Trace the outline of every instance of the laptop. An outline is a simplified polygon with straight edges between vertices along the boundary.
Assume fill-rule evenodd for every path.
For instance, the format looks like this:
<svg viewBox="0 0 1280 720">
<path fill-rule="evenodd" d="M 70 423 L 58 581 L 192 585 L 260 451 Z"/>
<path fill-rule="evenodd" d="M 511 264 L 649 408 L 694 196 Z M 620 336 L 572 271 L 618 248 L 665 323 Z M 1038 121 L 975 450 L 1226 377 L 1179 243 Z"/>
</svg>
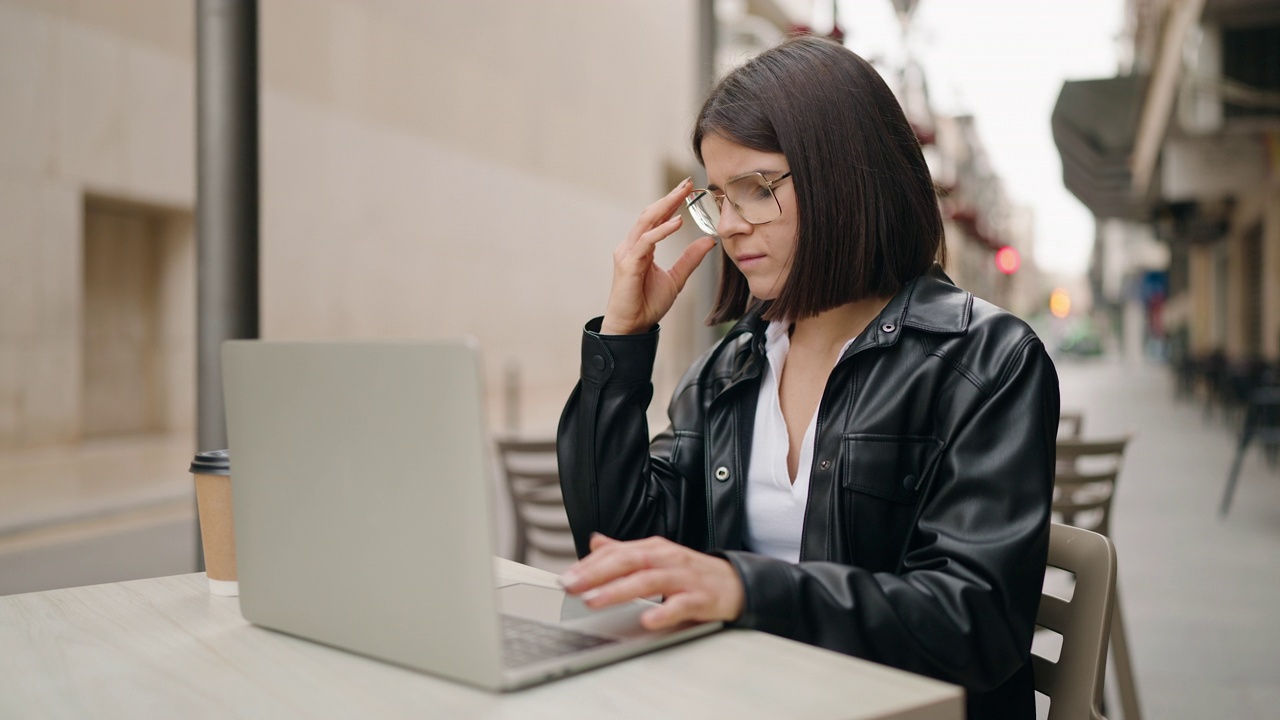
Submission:
<svg viewBox="0 0 1280 720">
<path fill-rule="evenodd" d="M 637 616 L 652 604 L 644 601 L 596 612 L 556 587 L 515 582 L 495 571 L 491 444 L 487 437 L 478 351 L 473 342 L 381 343 L 230 341 L 223 346 L 223 379 L 230 450 L 241 613 L 255 625 L 491 690 L 510 690 L 533 685 L 713 632 L 720 623 L 692 624 L 661 633 L 642 629 Z"/>
</svg>

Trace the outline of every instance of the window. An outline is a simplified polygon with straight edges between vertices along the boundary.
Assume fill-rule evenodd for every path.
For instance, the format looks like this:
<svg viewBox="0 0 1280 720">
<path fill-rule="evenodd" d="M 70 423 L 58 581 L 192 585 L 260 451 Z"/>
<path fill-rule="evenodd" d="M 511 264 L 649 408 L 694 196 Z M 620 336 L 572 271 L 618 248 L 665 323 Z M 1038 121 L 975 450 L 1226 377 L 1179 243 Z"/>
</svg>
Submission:
<svg viewBox="0 0 1280 720">
<path fill-rule="evenodd" d="M 1280 24 L 1241 28 L 1222 28 L 1223 76 L 1224 81 L 1223 96 L 1224 115 L 1229 118 L 1267 116 L 1280 117 Z"/>
</svg>

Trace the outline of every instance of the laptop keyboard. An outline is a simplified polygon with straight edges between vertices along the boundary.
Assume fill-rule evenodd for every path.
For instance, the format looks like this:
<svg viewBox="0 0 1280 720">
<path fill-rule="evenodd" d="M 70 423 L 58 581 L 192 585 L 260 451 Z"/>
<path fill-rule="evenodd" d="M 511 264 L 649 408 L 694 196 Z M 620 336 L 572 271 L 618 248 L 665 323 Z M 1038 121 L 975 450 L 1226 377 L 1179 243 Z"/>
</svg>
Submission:
<svg viewBox="0 0 1280 720">
<path fill-rule="evenodd" d="M 502 615 L 505 664 L 510 667 L 517 667 L 591 648 L 613 643 L 617 640 L 584 633 L 509 615 Z"/>
</svg>

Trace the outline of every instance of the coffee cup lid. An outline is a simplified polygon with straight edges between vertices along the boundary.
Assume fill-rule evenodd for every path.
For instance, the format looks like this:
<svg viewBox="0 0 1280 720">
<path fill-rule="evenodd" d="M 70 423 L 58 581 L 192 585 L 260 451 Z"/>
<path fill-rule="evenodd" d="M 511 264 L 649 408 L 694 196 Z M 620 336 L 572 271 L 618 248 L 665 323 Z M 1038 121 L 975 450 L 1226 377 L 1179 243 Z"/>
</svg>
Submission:
<svg viewBox="0 0 1280 720">
<path fill-rule="evenodd" d="M 214 450 L 196 454 L 191 464 L 190 472 L 194 474 L 217 475 L 230 475 L 230 459 L 229 450 Z"/>
</svg>

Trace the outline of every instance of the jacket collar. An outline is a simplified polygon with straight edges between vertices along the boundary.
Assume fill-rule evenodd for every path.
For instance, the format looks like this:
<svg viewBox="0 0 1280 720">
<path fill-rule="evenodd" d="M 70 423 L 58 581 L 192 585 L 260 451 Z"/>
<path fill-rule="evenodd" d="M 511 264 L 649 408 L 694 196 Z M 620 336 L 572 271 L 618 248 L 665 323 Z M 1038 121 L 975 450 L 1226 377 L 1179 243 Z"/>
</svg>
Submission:
<svg viewBox="0 0 1280 720">
<path fill-rule="evenodd" d="M 934 264 L 929 272 L 910 281 L 891 299 L 872 325 L 848 351 L 847 355 L 869 346 L 890 346 L 896 344 L 901 334 L 901 327 L 936 334 L 962 334 L 967 332 L 971 316 L 973 296 L 957 287 L 938 265 Z"/>
<path fill-rule="evenodd" d="M 726 334 L 724 342 L 728 347 L 734 347 L 731 360 L 732 373 L 729 388 L 744 380 L 758 377 L 766 361 L 765 345 L 766 341 L 765 332 L 769 323 L 761 317 L 766 306 L 758 303 L 748 308 L 744 316 L 735 323 Z"/>
<path fill-rule="evenodd" d="M 887 347 L 896 344 L 904 327 L 933 334 L 962 334 L 967 332 L 971 316 L 973 296 L 955 285 L 936 262 L 927 273 L 911 280 L 891 299 L 872 324 L 845 352 L 844 358 L 869 347 Z M 727 336 L 747 335 L 746 357 L 736 361 L 735 381 L 758 375 L 763 365 L 767 321 L 760 318 L 766 306 L 757 303 L 730 330 Z"/>
</svg>

